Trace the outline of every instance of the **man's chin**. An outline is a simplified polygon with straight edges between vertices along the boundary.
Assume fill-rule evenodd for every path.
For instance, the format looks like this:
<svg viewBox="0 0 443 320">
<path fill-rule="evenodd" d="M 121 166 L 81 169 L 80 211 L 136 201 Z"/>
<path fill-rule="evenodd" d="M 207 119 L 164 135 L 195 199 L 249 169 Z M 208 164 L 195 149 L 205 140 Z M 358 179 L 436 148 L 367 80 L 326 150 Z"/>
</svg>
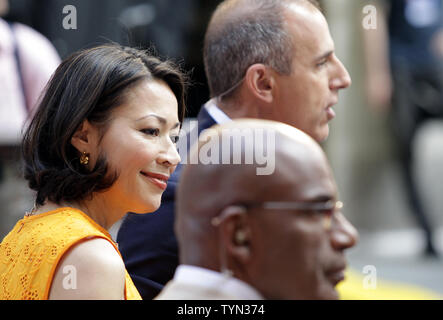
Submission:
<svg viewBox="0 0 443 320">
<path fill-rule="evenodd" d="M 329 134 L 329 126 L 326 122 L 326 124 L 322 126 L 318 132 L 317 131 L 314 137 L 313 135 L 314 140 L 315 140 L 319 143 L 323 142 L 328 138 Z"/>
<path fill-rule="evenodd" d="M 325 288 L 325 290 L 319 295 L 319 299 L 322 300 L 339 300 L 340 298 L 339 294 L 335 287 L 332 285 Z"/>
</svg>

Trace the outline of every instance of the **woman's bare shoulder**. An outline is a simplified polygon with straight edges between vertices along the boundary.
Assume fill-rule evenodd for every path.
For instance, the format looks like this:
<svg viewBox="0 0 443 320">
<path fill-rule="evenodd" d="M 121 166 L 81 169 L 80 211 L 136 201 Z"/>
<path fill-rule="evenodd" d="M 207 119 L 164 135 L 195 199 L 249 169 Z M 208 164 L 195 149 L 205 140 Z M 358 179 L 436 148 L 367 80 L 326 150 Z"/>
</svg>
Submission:
<svg viewBox="0 0 443 320">
<path fill-rule="evenodd" d="M 69 250 L 61 260 L 57 267 L 50 290 L 49 299 L 124 299 L 125 273 L 125 267 L 122 259 L 111 243 L 107 239 L 95 238 L 93 239 L 81 242 Z"/>
</svg>

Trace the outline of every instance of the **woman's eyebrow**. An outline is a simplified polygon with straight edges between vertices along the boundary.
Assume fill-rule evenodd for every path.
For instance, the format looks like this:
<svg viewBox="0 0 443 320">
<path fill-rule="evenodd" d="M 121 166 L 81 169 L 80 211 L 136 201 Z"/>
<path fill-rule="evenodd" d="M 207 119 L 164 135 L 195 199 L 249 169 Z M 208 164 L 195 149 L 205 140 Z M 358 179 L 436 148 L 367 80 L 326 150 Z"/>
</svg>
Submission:
<svg viewBox="0 0 443 320">
<path fill-rule="evenodd" d="M 136 120 L 137 122 L 143 120 L 148 117 L 154 117 L 158 119 L 162 124 L 166 124 L 167 123 L 166 119 L 156 114 L 151 113 L 149 114 L 144 116 Z"/>
<path fill-rule="evenodd" d="M 152 113 L 149 114 L 144 116 L 136 120 L 137 122 L 142 120 L 148 117 L 154 117 L 159 120 L 159 121 L 162 125 L 166 125 L 167 124 L 167 120 L 164 118 L 156 114 Z M 180 122 L 178 122 L 171 128 L 174 129 L 180 126 Z"/>
</svg>

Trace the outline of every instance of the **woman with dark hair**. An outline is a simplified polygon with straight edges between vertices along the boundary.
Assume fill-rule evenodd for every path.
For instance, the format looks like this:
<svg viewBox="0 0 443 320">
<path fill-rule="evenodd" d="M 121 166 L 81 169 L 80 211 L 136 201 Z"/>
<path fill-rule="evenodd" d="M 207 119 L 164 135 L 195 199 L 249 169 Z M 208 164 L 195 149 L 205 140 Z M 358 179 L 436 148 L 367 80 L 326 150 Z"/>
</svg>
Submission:
<svg viewBox="0 0 443 320">
<path fill-rule="evenodd" d="M 75 53 L 62 62 L 47 85 L 45 94 L 23 137 L 23 153 L 25 165 L 25 176 L 31 189 L 36 191 L 35 207 L 20 220 L 0 244 L 0 299 L 141 299 L 127 272 L 117 247 L 106 230 L 128 212 L 145 213 L 154 211 L 158 208 L 169 177 L 181 159 L 175 145 L 184 115 L 185 78 L 183 74 L 169 62 L 163 62 L 141 50 L 113 45 L 105 45 Z"/>
</svg>

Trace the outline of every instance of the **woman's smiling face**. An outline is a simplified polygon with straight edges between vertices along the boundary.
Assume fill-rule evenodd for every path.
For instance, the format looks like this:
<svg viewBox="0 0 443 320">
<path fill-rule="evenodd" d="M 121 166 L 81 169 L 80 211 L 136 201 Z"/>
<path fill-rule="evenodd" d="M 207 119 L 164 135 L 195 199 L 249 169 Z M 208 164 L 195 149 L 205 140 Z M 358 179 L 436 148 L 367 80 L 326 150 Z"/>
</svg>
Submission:
<svg viewBox="0 0 443 320">
<path fill-rule="evenodd" d="M 168 178 L 173 172 L 180 161 L 180 157 L 175 144 L 179 134 L 180 124 L 178 117 L 178 104 L 175 96 L 167 84 L 159 79 L 144 81 L 127 91 L 125 95 L 125 103 L 113 110 L 109 124 L 98 147 L 100 154 L 104 155 L 108 164 L 110 173 L 114 172 L 118 173 L 118 178 L 110 188 L 102 193 L 107 202 L 114 207 L 119 207 L 128 211 L 140 213 L 153 212 L 160 206 L 162 194 L 166 187 Z"/>
</svg>

